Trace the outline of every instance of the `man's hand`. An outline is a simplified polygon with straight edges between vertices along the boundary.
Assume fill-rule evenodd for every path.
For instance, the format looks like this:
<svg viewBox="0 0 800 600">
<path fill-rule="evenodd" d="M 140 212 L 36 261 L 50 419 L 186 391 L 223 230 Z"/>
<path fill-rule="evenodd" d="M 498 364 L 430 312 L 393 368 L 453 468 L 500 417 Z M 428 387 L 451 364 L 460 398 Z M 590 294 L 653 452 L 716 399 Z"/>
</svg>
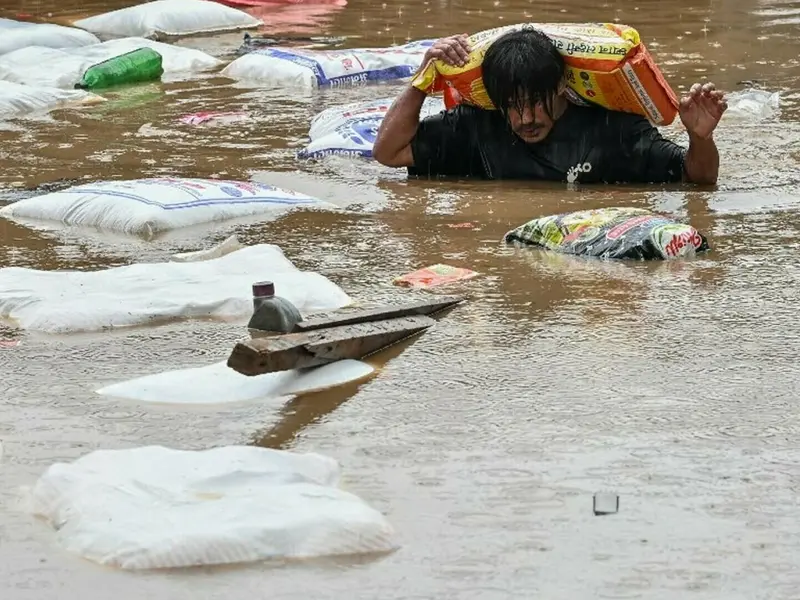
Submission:
<svg viewBox="0 0 800 600">
<path fill-rule="evenodd" d="M 711 138 L 714 131 L 727 107 L 723 92 L 716 89 L 713 83 L 700 84 L 696 83 L 691 88 L 689 92 L 680 102 L 679 111 L 680 117 L 690 136 L 705 140 Z"/>
<path fill-rule="evenodd" d="M 433 44 L 427 51 L 424 56 L 422 63 L 423 66 L 428 64 L 430 60 L 440 60 L 451 66 L 457 66 L 462 67 L 467 63 L 471 49 L 469 45 L 467 34 L 461 34 L 440 39 Z"/>
</svg>

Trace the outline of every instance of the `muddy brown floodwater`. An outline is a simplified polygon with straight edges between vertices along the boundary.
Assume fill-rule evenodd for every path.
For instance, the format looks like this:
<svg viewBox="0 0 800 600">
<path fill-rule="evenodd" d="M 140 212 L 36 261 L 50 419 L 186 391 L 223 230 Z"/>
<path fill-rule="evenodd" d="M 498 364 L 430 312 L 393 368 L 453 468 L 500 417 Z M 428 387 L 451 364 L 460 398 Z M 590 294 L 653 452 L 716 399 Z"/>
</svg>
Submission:
<svg viewBox="0 0 800 600">
<path fill-rule="evenodd" d="M 102 385 L 168 368 L 200 366 L 225 358 L 243 326 L 199 321 L 97 336 L 22 335 L 23 344 L 1 350 L 0 436 L 6 451 L 0 471 L 0 596 L 3 600 L 160 599 L 565 599 L 615 598 L 800 599 L 800 499 L 797 306 L 800 301 L 798 67 L 799 2 L 734 0 L 550 1 L 546 0 L 386 1 L 351 0 L 346 9 L 287 10 L 271 29 L 345 36 L 350 46 L 382 45 L 523 21 L 617 20 L 637 27 L 676 89 L 707 79 L 732 92 L 748 79 L 783 93 L 780 116 L 761 123 L 725 117 L 717 135 L 723 159 L 719 189 L 700 191 L 686 187 L 593 187 L 569 191 L 559 184 L 407 181 L 404 173 L 339 159 L 301 165 L 293 158 L 313 115 L 326 106 L 395 92 L 400 86 L 324 91 L 303 98 L 238 87 L 219 77 L 139 88 L 115 99 L 114 109 L 58 112 L 48 121 L 12 123 L 0 129 L 0 184 L 6 201 L 32 187 L 60 179 L 126 178 L 145 175 L 251 178 L 312 193 L 352 210 L 340 214 L 300 213 L 258 226 L 218 226 L 150 241 L 104 240 L 0 224 L 0 264 L 50 269 L 99 267 L 153 259 L 216 242 L 235 231 L 244 242 L 277 242 L 297 265 L 322 272 L 359 299 L 406 297 L 389 282 L 396 275 L 439 261 L 473 268 L 483 275 L 457 288 L 472 300 L 413 343 L 380 358 L 379 374 L 364 382 L 295 399 L 279 412 L 257 404 L 191 408 L 112 402 L 93 393 Z M 403 546 L 381 560 L 332 561 L 157 573 L 125 573 L 99 567 L 60 550 L 49 528 L 17 509 L 18 493 L 54 461 L 72 460 L 92 449 L 157 444 L 199 449 L 235 442 L 323 452 L 342 461 L 347 487 L 387 514 Z M 563 210 L 618 205 L 648 207 L 686 217 L 709 236 L 714 252 L 695 260 L 671 264 L 607 264 L 512 250 L 498 242 L 504 232 L 532 217 Z M 5 1 L 0 13 L 66 20 L 131 4 L 117 0 Z M 189 112 L 245 109 L 257 118 L 222 129 L 176 129 L 175 117 Z M 226 57 L 242 38 L 236 34 L 179 41 Z M 621 494 L 620 513 L 609 517 L 592 516 L 592 494 L 603 489 Z M 678 124 L 665 128 L 670 137 L 686 142 Z M 479 224 L 475 230 L 446 227 L 464 220 Z"/>
</svg>

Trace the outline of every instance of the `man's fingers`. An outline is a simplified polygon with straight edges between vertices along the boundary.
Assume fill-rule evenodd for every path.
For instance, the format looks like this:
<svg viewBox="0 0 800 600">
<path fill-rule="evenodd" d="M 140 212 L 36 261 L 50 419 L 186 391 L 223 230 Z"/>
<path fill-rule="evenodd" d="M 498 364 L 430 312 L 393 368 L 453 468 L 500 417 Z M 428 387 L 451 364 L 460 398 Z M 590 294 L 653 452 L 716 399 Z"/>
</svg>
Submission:
<svg viewBox="0 0 800 600">
<path fill-rule="evenodd" d="M 460 40 L 456 45 L 456 49 L 459 55 L 465 62 L 469 60 L 469 55 L 471 50 L 467 41 L 465 40 Z"/>
<path fill-rule="evenodd" d="M 689 93 L 692 97 L 696 96 L 700 94 L 702 89 L 702 85 L 700 83 L 697 83 L 693 84 L 689 91 Z"/>
<path fill-rule="evenodd" d="M 455 45 L 451 45 L 447 47 L 446 52 L 448 62 L 451 64 L 460 66 L 464 64 L 464 61 L 457 50 Z"/>
<path fill-rule="evenodd" d="M 704 93 L 708 93 L 713 92 L 716 88 L 715 83 L 714 85 L 711 81 L 706 83 L 702 85 L 702 90 Z"/>
</svg>

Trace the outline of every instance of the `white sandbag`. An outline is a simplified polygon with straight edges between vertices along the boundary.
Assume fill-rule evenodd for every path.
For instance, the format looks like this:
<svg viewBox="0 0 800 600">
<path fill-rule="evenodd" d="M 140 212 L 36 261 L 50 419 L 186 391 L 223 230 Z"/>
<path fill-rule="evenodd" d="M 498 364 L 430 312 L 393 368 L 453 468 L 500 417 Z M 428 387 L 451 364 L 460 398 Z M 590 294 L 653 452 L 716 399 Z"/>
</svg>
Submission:
<svg viewBox="0 0 800 600">
<path fill-rule="evenodd" d="M 54 109 L 89 105 L 104 102 L 104 98 L 95 94 L 79 90 L 68 90 L 45 87 L 34 87 L 10 82 L 0 81 L 0 119 L 7 119 L 46 113 Z"/>
<path fill-rule="evenodd" d="M 204 0 L 157 0 L 79 20 L 73 23 L 77 27 L 84 29 L 98 35 L 113 37 L 126 37 L 183 36 L 255 28 L 261 25 L 262 21 L 242 11 L 215 2 Z"/>
<path fill-rule="evenodd" d="M 3 33 L 0 37 L 0 55 L 5 54 L 23 48 L 33 46 L 53 48 L 75 48 L 100 43 L 99 39 L 91 33 L 81 29 L 53 24 L 25 24 L 21 27 L 13 27 Z M 2 24 L 0 24 L 0 30 L 2 30 Z"/>
<path fill-rule="evenodd" d="M 342 106 L 338 106 L 327 108 L 313 118 L 309 131 L 310 143 L 297 154 L 298 158 L 305 159 L 319 158 L 330 155 L 341 155 L 368 158 L 372 158 L 372 150 L 379 127 L 394 99 L 386 98 L 381 100 L 352 103 Z M 438 113 L 445 109 L 443 100 L 438 97 L 427 97 L 424 102 L 420 114 L 420 120 Z"/>
<path fill-rule="evenodd" d="M 141 38 L 126 38 L 78 48 L 62 49 L 46 48 L 37 46 L 24 48 L 0 56 L 0 80 L 38 86 L 46 86 L 73 89 L 76 83 L 80 82 L 87 69 L 99 63 L 144 47 L 149 47 L 161 54 L 164 73 L 163 80 L 203 72 L 218 67 L 222 61 L 198 50 L 175 46 Z"/>
<path fill-rule="evenodd" d="M 55 192 L 23 199 L 0 209 L 0 217 L 53 221 L 75 226 L 90 227 L 129 234 L 146 235 L 199 224 L 257 215 L 274 218 L 297 208 L 337 208 L 333 204 L 299 193 L 260 183 L 182 178 L 152 178 L 121 181 L 104 181 L 76 186 Z"/>
<path fill-rule="evenodd" d="M 6 18 L 0 18 L 0 30 L 7 30 L 23 28 L 31 27 L 35 27 L 36 24 L 28 22 L 15 20 Z"/>
<path fill-rule="evenodd" d="M 97 390 L 100 395 L 142 402 L 182 404 L 215 404 L 281 398 L 337 386 L 352 381 L 362 379 L 373 372 L 373 368 L 364 362 L 356 360 L 343 360 L 316 368 L 291 370 L 254 376 L 245 376 L 228 367 L 225 361 L 202 367 L 169 371 L 137 378 L 110 385 Z"/>
<path fill-rule="evenodd" d="M 397 548 L 394 530 L 385 517 L 358 497 L 338 488 L 340 472 L 337 460 L 314 453 L 303 454 L 248 446 L 231 446 L 202 451 L 184 451 L 155 446 L 130 449 L 93 451 L 73 462 L 52 464 L 39 478 L 31 493 L 31 513 L 44 518 L 57 532 L 58 541 L 68 551 L 101 564 L 126 569 L 154 569 L 240 563 L 272 559 L 305 559 L 314 557 L 391 551 Z"/>
<path fill-rule="evenodd" d="M 368 48 L 328 51 L 291 48 L 267 48 L 256 50 L 235 59 L 220 74 L 231 79 L 256 82 L 260 84 L 278 87 L 287 86 L 297 86 L 305 88 L 351 85 L 368 82 L 397 80 L 410 77 L 419 69 L 423 55 L 434 41 L 419 41 L 400 46 L 385 48 Z"/>
<path fill-rule="evenodd" d="M 45 271 L 15 267 L 0 268 L 0 317 L 21 328 L 51 333 L 69 333 L 158 323 L 173 319 L 208 318 L 248 319 L 253 312 L 251 283 L 264 279 L 274 281 L 277 294 L 288 299 L 305 315 L 316 312 L 334 310 L 350 304 L 351 300 L 341 288 L 319 273 L 301 271 L 274 245 L 263 244 L 245 248 L 216 259 L 194 262 L 141 263 L 94 271 Z"/>
</svg>

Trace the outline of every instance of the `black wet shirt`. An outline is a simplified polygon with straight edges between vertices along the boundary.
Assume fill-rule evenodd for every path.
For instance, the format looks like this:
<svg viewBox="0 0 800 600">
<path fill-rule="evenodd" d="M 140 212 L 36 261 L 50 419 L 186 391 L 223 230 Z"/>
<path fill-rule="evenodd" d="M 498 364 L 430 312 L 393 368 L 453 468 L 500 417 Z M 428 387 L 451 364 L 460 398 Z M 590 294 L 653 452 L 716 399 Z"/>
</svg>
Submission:
<svg viewBox="0 0 800 600">
<path fill-rule="evenodd" d="M 644 118 L 637 115 L 611 111 L 598 107 L 585 107 L 570 105 L 554 125 L 547 137 L 539 143 L 526 143 L 514 134 L 501 113 L 463 105 L 422 120 L 411 144 L 415 166 L 408 169 L 410 175 L 470 177 L 489 179 L 518 179 L 564 181 L 572 183 L 657 183 L 681 181 L 686 149 L 666 139 Z"/>
</svg>

